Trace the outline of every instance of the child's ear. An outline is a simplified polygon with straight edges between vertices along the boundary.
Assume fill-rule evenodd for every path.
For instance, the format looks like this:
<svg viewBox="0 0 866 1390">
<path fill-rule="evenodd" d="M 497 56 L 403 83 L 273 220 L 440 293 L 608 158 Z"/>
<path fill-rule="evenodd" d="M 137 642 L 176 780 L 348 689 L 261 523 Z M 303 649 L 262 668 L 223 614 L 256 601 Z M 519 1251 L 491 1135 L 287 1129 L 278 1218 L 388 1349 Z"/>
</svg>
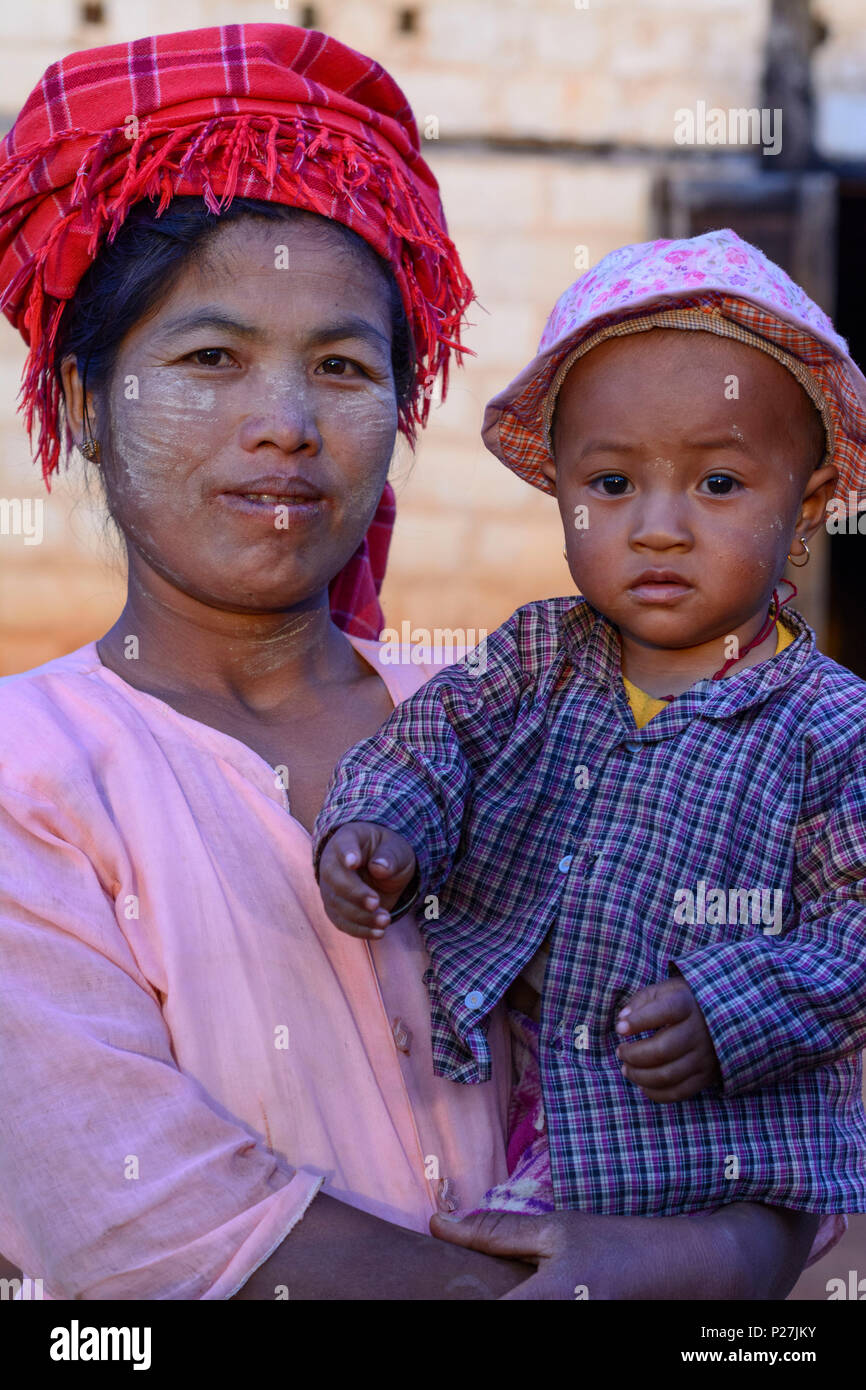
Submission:
<svg viewBox="0 0 866 1390">
<path fill-rule="evenodd" d="M 817 531 L 824 522 L 827 508 L 834 494 L 838 476 L 838 470 L 834 465 L 828 464 L 815 470 L 807 481 L 795 530 L 796 535 L 805 535 L 807 539 Z"/>
<path fill-rule="evenodd" d="M 556 465 L 553 457 L 549 457 L 540 464 L 542 471 L 551 483 L 553 487 L 554 496 L 556 493 Z"/>
</svg>

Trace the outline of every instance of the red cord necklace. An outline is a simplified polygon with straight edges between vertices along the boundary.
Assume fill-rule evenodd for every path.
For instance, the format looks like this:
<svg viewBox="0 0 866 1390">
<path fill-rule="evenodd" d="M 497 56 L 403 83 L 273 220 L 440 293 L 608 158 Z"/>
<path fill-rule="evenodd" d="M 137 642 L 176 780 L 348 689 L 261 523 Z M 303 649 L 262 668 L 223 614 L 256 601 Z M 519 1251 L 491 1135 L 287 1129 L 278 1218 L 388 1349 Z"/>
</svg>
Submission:
<svg viewBox="0 0 866 1390">
<path fill-rule="evenodd" d="M 711 679 L 716 680 L 721 679 L 730 666 L 740 660 L 748 652 L 764 640 L 777 625 L 780 611 L 798 592 L 797 587 L 789 580 L 782 581 L 790 585 L 791 591 L 784 600 L 780 602 L 777 590 L 773 589 L 771 609 L 767 619 L 760 631 L 737 656 L 731 657 L 714 673 Z M 671 701 L 677 698 L 674 694 L 655 698 Z"/>
</svg>

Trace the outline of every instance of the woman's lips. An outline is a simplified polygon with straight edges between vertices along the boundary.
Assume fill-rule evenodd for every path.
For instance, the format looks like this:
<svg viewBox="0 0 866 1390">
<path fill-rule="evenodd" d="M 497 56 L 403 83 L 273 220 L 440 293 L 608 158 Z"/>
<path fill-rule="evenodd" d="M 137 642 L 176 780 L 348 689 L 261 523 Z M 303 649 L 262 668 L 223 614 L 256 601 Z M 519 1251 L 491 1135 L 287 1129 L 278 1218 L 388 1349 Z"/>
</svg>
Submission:
<svg viewBox="0 0 866 1390">
<path fill-rule="evenodd" d="M 327 505 L 326 498 L 274 493 L 256 492 L 242 493 L 227 492 L 219 494 L 220 500 L 235 513 L 264 521 L 275 530 L 294 528 L 320 519 Z"/>
</svg>

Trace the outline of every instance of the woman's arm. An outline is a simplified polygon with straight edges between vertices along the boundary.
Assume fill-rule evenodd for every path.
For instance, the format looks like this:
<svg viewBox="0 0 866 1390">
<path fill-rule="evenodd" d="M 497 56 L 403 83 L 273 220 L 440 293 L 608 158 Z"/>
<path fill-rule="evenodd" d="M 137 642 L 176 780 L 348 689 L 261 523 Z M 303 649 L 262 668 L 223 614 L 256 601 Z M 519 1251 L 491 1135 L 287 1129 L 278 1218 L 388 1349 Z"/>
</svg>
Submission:
<svg viewBox="0 0 866 1390">
<path fill-rule="evenodd" d="M 0 1279 L 10 1280 L 15 1279 L 21 1279 L 22 1275 L 22 1271 L 17 1267 L 0 1255 Z"/>
<path fill-rule="evenodd" d="M 720 1226 L 727 1225 L 728 1233 L 736 1251 L 735 1268 L 737 1286 L 748 1291 L 730 1296 L 756 1299 L 785 1299 L 798 1281 L 810 1251 L 821 1219 L 819 1215 L 755 1203 L 734 1203 L 715 1214 L 720 1218 Z"/>
<path fill-rule="evenodd" d="M 398 1227 L 320 1193 L 292 1232 L 234 1296 L 235 1300 L 273 1300 L 281 1296 L 294 1300 L 496 1300 L 534 1274 L 534 1266 L 462 1248 Z"/>
<path fill-rule="evenodd" d="M 141 971 L 117 919 L 118 907 L 79 840 L 90 840 L 70 806 L 0 785 L 0 1024 L 3 1064 L 0 1069 L 0 1221 L 3 1256 L 43 1283 L 46 1296 L 55 1299 L 227 1299 L 301 1218 L 321 1184 L 316 1174 L 293 1171 L 213 1101 L 177 1064 L 159 999 Z M 102 827 L 99 840 L 110 844 L 111 826 Z"/>
<path fill-rule="evenodd" d="M 46 1296 L 56 1299 L 228 1299 L 243 1285 L 242 1297 L 274 1298 L 274 1284 L 287 1284 L 291 1297 L 391 1297 L 496 1298 L 532 1272 L 530 1267 L 451 1247 L 354 1210 L 318 1192 L 321 1178 L 301 1169 L 297 1174 L 229 1116 L 177 1065 L 164 1015 L 117 922 L 115 905 L 60 807 L 0 785 L 0 1026 L 4 1063 L 0 1072 L 0 1219 L 5 1257 L 44 1282 Z"/>
<path fill-rule="evenodd" d="M 816 1215 L 753 1203 L 732 1203 L 714 1212 L 665 1217 L 603 1216 L 564 1210 L 540 1217 L 491 1212 L 468 1216 L 457 1222 L 436 1215 L 430 1227 L 438 1237 L 487 1254 L 537 1263 L 537 1273 L 505 1296 L 510 1299 L 707 1300 L 784 1300 L 800 1276 L 820 1220 Z"/>
<path fill-rule="evenodd" d="M 732 1203 L 715 1212 L 671 1217 L 622 1217 L 563 1212 L 537 1217 L 488 1212 L 457 1221 L 435 1216 L 430 1224 L 440 1242 L 406 1231 L 319 1194 L 299 1226 L 234 1296 L 238 1299 L 274 1300 L 281 1293 L 292 1299 L 354 1300 L 593 1299 L 622 1300 L 784 1300 L 800 1276 L 820 1219 L 815 1215 L 752 1203 Z"/>
</svg>

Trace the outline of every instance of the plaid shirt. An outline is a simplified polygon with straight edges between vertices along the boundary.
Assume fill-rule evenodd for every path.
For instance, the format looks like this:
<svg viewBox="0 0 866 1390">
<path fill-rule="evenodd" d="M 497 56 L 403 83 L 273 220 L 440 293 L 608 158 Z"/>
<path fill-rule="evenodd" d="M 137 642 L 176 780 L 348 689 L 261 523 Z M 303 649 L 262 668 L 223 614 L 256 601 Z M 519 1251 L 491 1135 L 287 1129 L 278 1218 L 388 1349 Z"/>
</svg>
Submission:
<svg viewBox="0 0 866 1390">
<path fill-rule="evenodd" d="M 487 639 L 486 663 L 467 660 L 440 672 L 396 710 L 379 732 L 344 755 L 313 833 L 316 866 L 327 836 L 342 822 L 361 819 L 388 824 L 414 845 L 423 895 L 437 894 L 439 915 L 420 922 L 429 950 L 435 1072 L 463 1083 L 486 1081 L 491 1070 L 483 1020 L 548 934 L 552 934 L 541 1013 L 541 1070 L 557 1205 L 604 1213 L 669 1215 L 749 1199 L 818 1212 L 866 1210 L 866 1134 L 859 1051 L 866 1043 L 866 683 L 816 650 L 814 634 L 799 614 L 785 611 L 797 638 L 785 651 L 728 679 L 698 681 L 638 731 L 621 680 L 619 631 L 582 598 L 529 603 Z M 723 1083 L 681 1103 L 656 1104 L 622 1076 L 616 1054 L 615 1012 L 636 989 L 666 977 L 672 964 L 685 976 L 703 1012 L 720 1062 Z"/>
</svg>

